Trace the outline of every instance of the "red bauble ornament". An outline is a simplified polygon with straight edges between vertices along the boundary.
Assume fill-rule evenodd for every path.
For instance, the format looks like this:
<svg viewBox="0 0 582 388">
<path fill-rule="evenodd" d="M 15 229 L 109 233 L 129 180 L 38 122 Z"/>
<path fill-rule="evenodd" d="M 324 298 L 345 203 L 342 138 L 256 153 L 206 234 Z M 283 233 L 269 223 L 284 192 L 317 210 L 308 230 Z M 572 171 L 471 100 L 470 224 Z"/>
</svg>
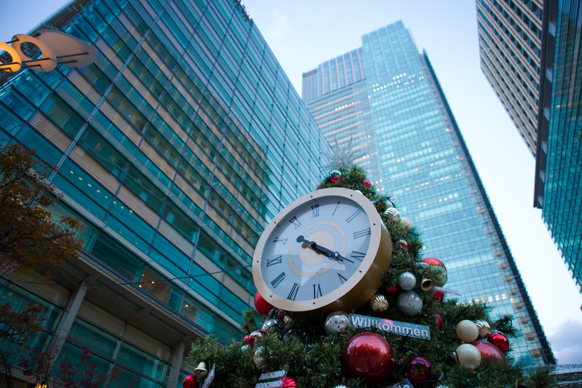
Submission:
<svg viewBox="0 0 582 388">
<path fill-rule="evenodd" d="M 441 302 L 444 300 L 444 292 L 439 290 L 435 290 L 433 294 L 433 298 L 438 301 Z"/>
<path fill-rule="evenodd" d="M 256 311 L 261 315 L 266 316 L 272 308 L 273 306 L 266 301 L 260 294 L 258 291 L 255 295 L 255 301 L 254 299 L 255 307 Z"/>
<path fill-rule="evenodd" d="M 298 384 L 295 378 L 291 377 L 286 377 L 283 383 L 282 388 L 294 388 L 298 387 Z"/>
<path fill-rule="evenodd" d="M 368 180 L 363 180 L 362 183 L 369 188 L 372 186 L 371 182 Z"/>
<path fill-rule="evenodd" d="M 355 378 L 362 378 L 366 384 L 374 384 L 385 380 L 390 374 L 393 368 L 393 353 L 391 348 L 387 341 L 381 336 L 374 333 L 364 332 L 352 337 L 347 344 L 343 356 L 343 362 L 349 374 Z"/>
<path fill-rule="evenodd" d="M 194 375 L 189 375 L 185 377 L 182 383 L 182 387 L 185 388 L 196 388 L 196 376 Z"/>
<path fill-rule="evenodd" d="M 386 291 L 388 295 L 395 295 L 399 293 L 400 289 L 397 285 L 393 285 L 395 286 L 386 287 Z"/>
<path fill-rule="evenodd" d="M 422 259 L 422 262 L 426 263 L 432 266 L 437 266 L 441 267 L 446 270 L 446 268 L 443 262 L 438 259 L 434 258 L 426 258 Z"/>
<path fill-rule="evenodd" d="M 500 360 L 505 360 L 504 354 L 497 346 L 491 343 L 484 341 L 476 341 L 471 343 L 474 346 L 478 349 L 481 354 L 482 361 L 485 358 L 491 358 L 489 359 L 497 358 Z"/>
<path fill-rule="evenodd" d="M 432 366 L 428 359 L 420 356 L 416 356 L 407 362 L 406 367 L 405 365 L 406 377 L 412 382 L 421 382 L 426 380 L 430 378 L 432 371 Z"/>
<path fill-rule="evenodd" d="M 487 337 L 487 341 L 493 344 L 498 348 L 504 353 L 508 351 L 509 349 L 509 342 L 507 338 L 503 334 L 499 333 L 492 333 Z"/>
<path fill-rule="evenodd" d="M 443 321 L 440 315 L 436 314 L 433 315 L 433 316 L 435 320 L 435 323 L 439 329 L 442 329 Z"/>
<path fill-rule="evenodd" d="M 243 344 L 248 344 L 250 339 L 250 335 L 246 335 L 243 339 Z"/>
</svg>

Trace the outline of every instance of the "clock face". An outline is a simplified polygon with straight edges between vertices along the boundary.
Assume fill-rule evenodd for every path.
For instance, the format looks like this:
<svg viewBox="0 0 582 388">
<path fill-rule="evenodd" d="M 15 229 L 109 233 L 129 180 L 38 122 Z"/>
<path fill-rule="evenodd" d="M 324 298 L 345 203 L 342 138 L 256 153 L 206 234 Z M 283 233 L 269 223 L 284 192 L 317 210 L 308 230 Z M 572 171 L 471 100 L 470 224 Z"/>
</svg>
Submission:
<svg viewBox="0 0 582 388">
<path fill-rule="evenodd" d="M 374 207 L 369 200 L 359 193 L 346 189 L 324 189 L 307 195 L 292 203 L 280 213 L 266 229 L 258 244 L 253 263 L 253 274 L 258 291 L 274 306 L 287 311 L 304 311 L 312 309 L 319 309 L 335 302 L 353 289 L 369 270 L 377 255 L 380 236 L 387 233 Z M 367 293 L 376 291 L 380 284 L 376 284 L 371 291 L 366 289 Z M 389 265 L 390 257 L 384 258 Z"/>
</svg>

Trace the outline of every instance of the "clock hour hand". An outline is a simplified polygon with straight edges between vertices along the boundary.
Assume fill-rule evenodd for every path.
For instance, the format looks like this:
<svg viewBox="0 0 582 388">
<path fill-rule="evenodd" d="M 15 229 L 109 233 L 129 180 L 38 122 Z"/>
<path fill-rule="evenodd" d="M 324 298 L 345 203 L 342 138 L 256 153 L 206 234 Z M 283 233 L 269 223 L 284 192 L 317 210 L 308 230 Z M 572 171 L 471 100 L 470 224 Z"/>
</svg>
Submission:
<svg viewBox="0 0 582 388">
<path fill-rule="evenodd" d="M 303 235 L 301 235 L 297 237 L 296 241 L 299 243 L 304 243 L 310 246 L 312 249 L 317 250 L 321 252 L 327 256 L 336 260 L 341 261 L 345 260 L 353 263 L 353 261 L 345 258 L 346 257 L 341 256 L 338 252 L 334 252 L 326 248 L 319 245 L 315 242 L 311 241 L 305 239 Z"/>
</svg>

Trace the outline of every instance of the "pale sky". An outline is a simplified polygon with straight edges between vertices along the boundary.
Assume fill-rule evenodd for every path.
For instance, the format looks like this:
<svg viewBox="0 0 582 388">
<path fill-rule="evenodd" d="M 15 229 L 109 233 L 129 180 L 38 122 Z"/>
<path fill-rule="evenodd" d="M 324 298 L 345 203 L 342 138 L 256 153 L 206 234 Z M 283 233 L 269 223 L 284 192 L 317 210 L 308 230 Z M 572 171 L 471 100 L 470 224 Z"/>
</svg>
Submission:
<svg viewBox="0 0 582 388">
<path fill-rule="evenodd" d="M 535 161 L 502 105 L 480 69 L 475 1 L 468 0 L 243 0 L 248 11 L 298 92 L 301 93 L 302 73 L 313 69 L 322 62 L 361 46 L 361 36 L 379 28 L 400 20 L 410 29 L 419 50 L 426 50 L 479 173 L 538 316 L 560 364 L 582 363 L 582 299 L 541 218 L 541 210 L 533 208 L 533 194 Z M 6 2 L 2 6 L 2 13 L 11 17 L 4 18 L 0 27 L 0 41 L 8 41 L 14 33 L 24 33 L 67 2 L 60 0 L 29 0 L 20 2 Z"/>
</svg>

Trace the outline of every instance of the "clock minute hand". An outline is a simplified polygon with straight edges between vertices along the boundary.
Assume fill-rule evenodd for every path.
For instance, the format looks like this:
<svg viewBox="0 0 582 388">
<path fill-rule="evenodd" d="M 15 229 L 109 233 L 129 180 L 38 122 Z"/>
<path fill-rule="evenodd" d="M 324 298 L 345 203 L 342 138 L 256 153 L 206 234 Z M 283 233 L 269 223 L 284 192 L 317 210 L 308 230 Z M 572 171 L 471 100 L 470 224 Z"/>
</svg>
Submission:
<svg viewBox="0 0 582 388">
<path fill-rule="evenodd" d="M 296 241 L 299 243 L 304 243 L 310 246 L 312 249 L 317 250 L 325 254 L 329 257 L 339 261 L 347 260 L 353 263 L 354 262 L 350 260 L 345 258 L 338 253 L 339 252 L 334 252 L 326 248 L 319 245 L 315 242 L 307 240 L 302 236 L 304 235 L 301 235 L 297 237 Z"/>
</svg>

